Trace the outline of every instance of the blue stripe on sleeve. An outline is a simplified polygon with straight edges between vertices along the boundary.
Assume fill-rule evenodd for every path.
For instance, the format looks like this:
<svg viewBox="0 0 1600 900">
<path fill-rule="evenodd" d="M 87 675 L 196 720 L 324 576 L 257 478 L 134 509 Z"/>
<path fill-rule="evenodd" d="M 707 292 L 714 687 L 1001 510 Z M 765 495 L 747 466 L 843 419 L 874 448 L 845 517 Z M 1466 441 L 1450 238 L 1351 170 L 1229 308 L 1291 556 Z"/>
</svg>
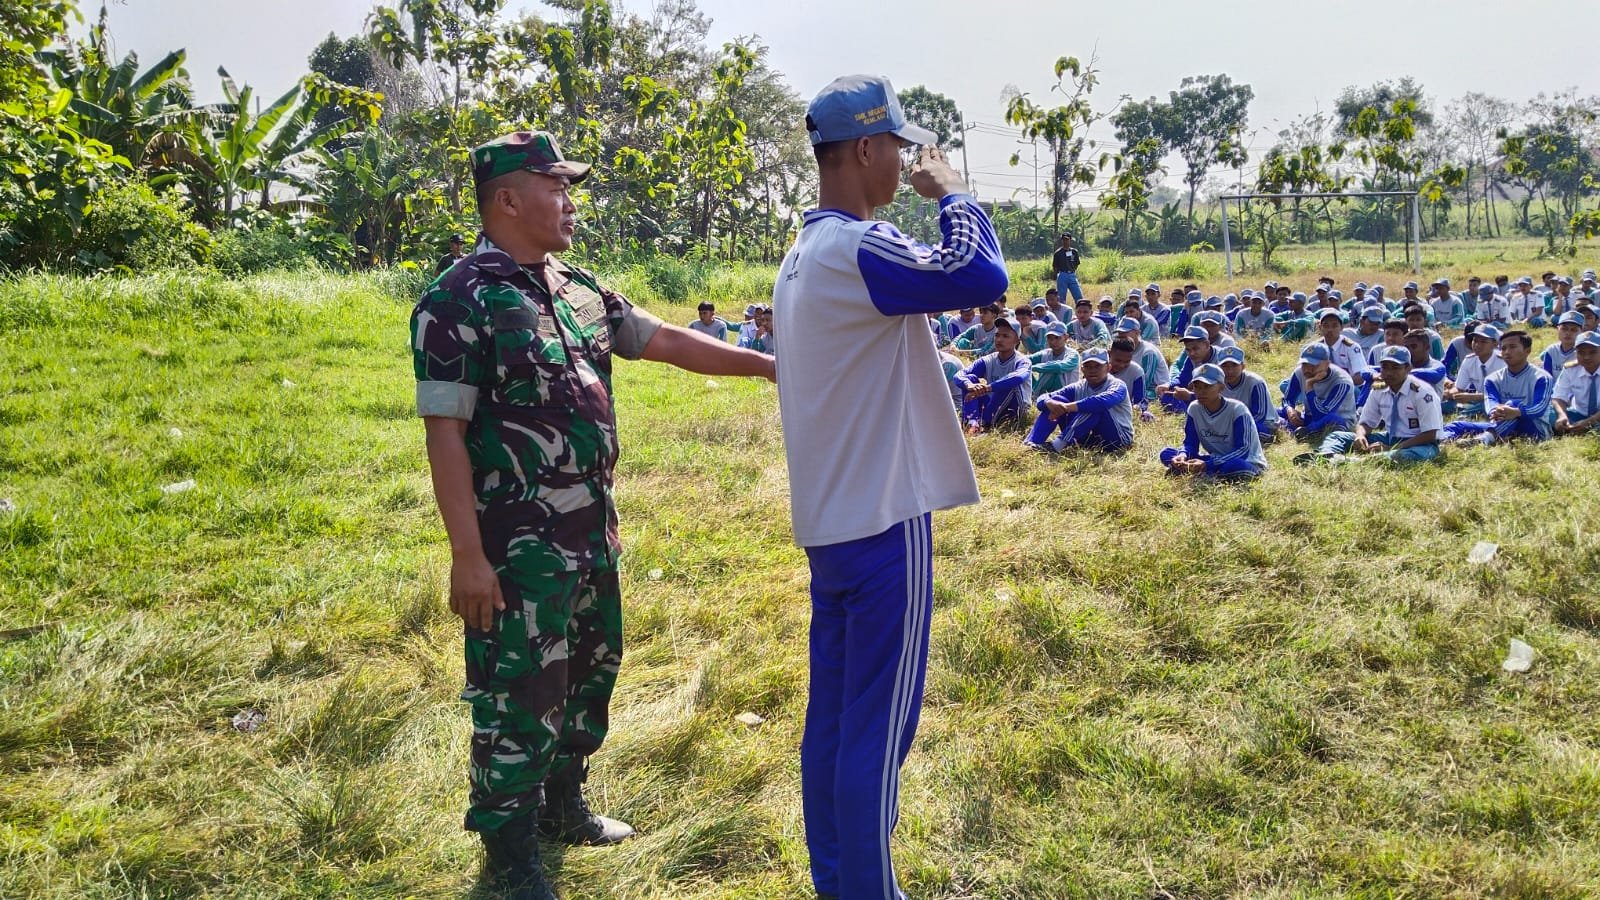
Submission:
<svg viewBox="0 0 1600 900">
<path fill-rule="evenodd" d="M 877 222 L 863 235 L 856 259 L 874 306 L 885 316 L 918 314 L 985 305 L 1002 296 L 1009 284 L 1000 247 L 989 219 L 970 195 L 956 194 L 941 199 L 940 225 L 943 242 L 940 246 L 925 245 L 905 235 L 887 223 Z"/>
</svg>

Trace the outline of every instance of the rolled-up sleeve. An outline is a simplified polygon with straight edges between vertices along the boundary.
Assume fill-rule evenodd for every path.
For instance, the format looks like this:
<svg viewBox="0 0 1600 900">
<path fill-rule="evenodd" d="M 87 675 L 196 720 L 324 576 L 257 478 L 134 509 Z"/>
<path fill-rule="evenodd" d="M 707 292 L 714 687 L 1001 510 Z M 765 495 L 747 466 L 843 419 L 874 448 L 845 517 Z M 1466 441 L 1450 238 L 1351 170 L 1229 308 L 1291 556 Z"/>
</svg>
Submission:
<svg viewBox="0 0 1600 900">
<path fill-rule="evenodd" d="M 411 323 L 417 414 L 424 417 L 433 416 L 470 420 L 475 412 L 481 385 L 485 380 L 491 364 L 487 348 L 493 345 L 485 330 L 483 318 L 468 305 L 446 295 L 425 297 L 413 312 Z"/>
<path fill-rule="evenodd" d="M 601 294 L 606 306 L 608 325 L 612 333 L 613 353 L 626 359 L 636 360 L 641 358 L 646 346 L 664 323 L 652 314 L 634 305 L 623 295 L 601 288 Z"/>
</svg>

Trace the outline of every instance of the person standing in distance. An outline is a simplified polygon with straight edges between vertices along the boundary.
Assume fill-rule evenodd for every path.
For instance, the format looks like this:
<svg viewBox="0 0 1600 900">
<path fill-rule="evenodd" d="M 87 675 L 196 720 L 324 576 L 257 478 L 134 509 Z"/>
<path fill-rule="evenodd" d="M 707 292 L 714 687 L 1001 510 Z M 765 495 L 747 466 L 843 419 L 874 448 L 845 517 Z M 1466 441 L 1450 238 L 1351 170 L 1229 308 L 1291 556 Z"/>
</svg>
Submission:
<svg viewBox="0 0 1600 900">
<path fill-rule="evenodd" d="M 459 260 L 465 256 L 464 239 L 460 233 L 450 235 L 448 251 L 437 261 L 434 276 L 437 277 L 450 269 Z"/>
<path fill-rule="evenodd" d="M 556 256 L 571 247 L 577 213 L 569 189 L 589 175 L 590 165 L 564 159 L 551 134 L 519 131 L 473 149 L 472 164 L 483 231 L 474 250 L 427 288 L 411 319 L 418 414 L 423 418 L 433 487 L 451 547 L 450 605 L 465 623 L 467 687 L 461 696 L 472 708 L 470 803 L 464 827 L 481 835 L 491 874 L 514 898 L 554 898 L 541 861 L 537 836 L 574 844 L 611 844 L 633 833 L 629 825 L 591 813 L 582 793 L 588 757 L 599 748 L 608 731 L 608 704 L 621 661 L 622 617 L 618 575 L 619 543 L 612 474 L 619 454 L 611 384 L 614 357 L 656 360 L 703 374 L 776 377 L 772 359 L 660 321 Z"/>
<path fill-rule="evenodd" d="M 1074 236 L 1069 232 L 1062 232 L 1058 246 L 1053 255 L 1052 269 L 1056 277 L 1058 295 L 1064 300 L 1069 291 L 1075 301 L 1084 298 L 1076 275 L 1081 259 L 1079 251 L 1074 245 Z"/>
<path fill-rule="evenodd" d="M 801 232 L 779 269 L 772 297 L 778 330 L 785 332 L 785 352 L 778 357 L 779 401 L 790 482 L 794 536 L 809 558 L 811 603 L 809 699 L 801 751 L 803 806 L 812 878 L 820 897 L 900 899 L 890 853 L 890 837 L 898 817 L 899 772 L 916 730 L 925 674 L 932 596 L 931 511 L 978 502 L 976 479 L 925 316 L 928 312 L 989 304 L 1009 287 L 995 229 L 926 129 L 908 124 L 888 78 L 858 75 L 835 79 L 812 100 L 805 119 L 821 177 L 818 208 L 805 213 Z M 895 199 L 904 163 L 920 143 L 909 178 L 918 195 L 939 201 L 942 244 L 925 246 L 872 216 Z M 840 385 L 865 387 L 841 403 Z M 841 346 L 870 347 L 870 353 L 838 353 Z"/>
</svg>

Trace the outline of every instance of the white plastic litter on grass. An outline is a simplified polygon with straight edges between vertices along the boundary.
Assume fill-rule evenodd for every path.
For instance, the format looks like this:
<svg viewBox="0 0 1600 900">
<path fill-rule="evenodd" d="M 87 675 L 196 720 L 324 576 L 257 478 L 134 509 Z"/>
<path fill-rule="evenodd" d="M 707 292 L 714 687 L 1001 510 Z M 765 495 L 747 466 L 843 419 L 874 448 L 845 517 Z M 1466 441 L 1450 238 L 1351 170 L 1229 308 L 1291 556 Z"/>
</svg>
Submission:
<svg viewBox="0 0 1600 900">
<path fill-rule="evenodd" d="M 1000 602 L 1008 603 L 1014 600 L 1015 596 L 1011 590 L 1004 587 L 1002 587 L 995 590 L 994 595 L 995 599 Z"/>
<path fill-rule="evenodd" d="M 174 427 L 169 430 L 168 434 L 169 438 L 176 439 L 181 439 L 184 435 L 182 430 L 176 427 Z"/>
<path fill-rule="evenodd" d="M 282 387 L 286 389 L 291 389 L 297 386 L 296 383 L 288 379 L 283 379 L 282 383 Z"/>
<path fill-rule="evenodd" d="M 0 514 L 10 513 L 16 511 L 16 504 L 9 498 L 0 498 Z"/>
<path fill-rule="evenodd" d="M 1000 493 L 1001 499 L 1006 500 L 1016 499 L 1017 495 L 1015 491 L 1010 489 L 1003 489 Z"/>
<path fill-rule="evenodd" d="M 647 576 L 651 581 L 659 581 L 664 575 L 664 571 L 659 568 L 654 568 L 648 571 Z"/>
<path fill-rule="evenodd" d="M 241 711 L 233 716 L 231 722 L 233 728 L 239 732 L 248 734 L 256 732 L 266 723 L 267 717 L 266 713 L 260 710 L 252 708 Z"/>
<path fill-rule="evenodd" d="M 162 487 L 161 490 L 164 494 L 177 494 L 191 491 L 197 487 L 197 483 L 192 479 L 188 479 L 168 485 Z"/>
<path fill-rule="evenodd" d="M 1510 642 L 1508 655 L 1501 665 L 1506 672 L 1521 673 L 1528 672 L 1531 668 L 1534 656 L 1533 648 L 1524 642 L 1513 638 Z"/>
<path fill-rule="evenodd" d="M 1480 565 L 1485 564 L 1495 558 L 1498 548 L 1497 544 L 1485 541 L 1479 541 L 1470 550 L 1467 558 L 1470 563 Z"/>
<path fill-rule="evenodd" d="M 713 379 L 707 379 L 706 383 L 706 387 L 711 389 L 715 389 L 720 387 L 720 383 Z"/>
<path fill-rule="evenodd" d="M 756 728 L 765 723 L 765 719 L 757 714 L 748 711 L 739 714 L 735 718 L 737 722 L 751 728 Z"/>
</svg>

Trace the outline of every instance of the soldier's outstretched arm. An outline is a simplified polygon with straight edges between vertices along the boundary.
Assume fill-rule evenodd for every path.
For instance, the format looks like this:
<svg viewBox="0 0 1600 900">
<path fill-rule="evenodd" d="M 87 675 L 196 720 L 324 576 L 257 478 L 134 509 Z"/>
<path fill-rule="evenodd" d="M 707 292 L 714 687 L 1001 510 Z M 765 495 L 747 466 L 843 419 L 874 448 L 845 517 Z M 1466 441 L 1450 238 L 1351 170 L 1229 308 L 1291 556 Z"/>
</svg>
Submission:
<svg viewBox="0 0 1600 900">
<path fill-rule="evenodd" d="M 473 491 L 471 468 L 465 444 L 467 420 L 438 416 L 424 416 L 426 447 L 435 495 L 449 540 L 452 555 L 450 601 L 452 611 L 462 618 L 467 626 L 478 631 L 489 631 L 493 626 L 494 613 L 505 608 L 497 577 L 483 550 Z"/>
<path fill-rule="evenodd" d="M 691 330 L 671 325 L 662 325 L 645 345 L 641 359 L 667 363 L 698 374 L 712 375 L 761 377 L 776 382 L 775 358 L 757 351 L 735 347 Z"/>
</svg>

